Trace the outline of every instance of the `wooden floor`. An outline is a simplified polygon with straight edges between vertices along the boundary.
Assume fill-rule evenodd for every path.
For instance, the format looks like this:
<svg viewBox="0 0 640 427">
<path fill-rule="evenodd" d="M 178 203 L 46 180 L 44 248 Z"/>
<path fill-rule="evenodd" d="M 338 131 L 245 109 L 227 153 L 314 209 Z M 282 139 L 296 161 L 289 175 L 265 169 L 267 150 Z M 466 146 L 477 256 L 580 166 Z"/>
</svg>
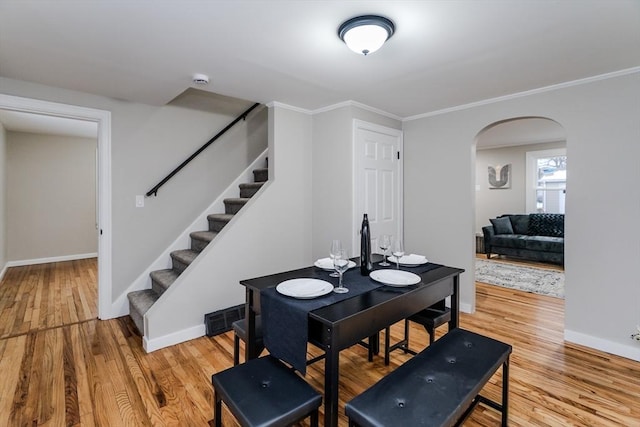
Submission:
<svg viewBox="0 0 640 427">
<path fill-rule="evenodd" d="M 232 335 L 228 333 L 214 338 L 200 338 L 148 354 L 141 348 L 141 339 L 128 317 L 104 321 L 95 320 L 96 304 L 95 261 L 75 261 L 36 266 L 11 268 L 0 285 L 0 426 L 148 426 L 209 426 L 212 418 L 211 374 L 232 366 Z M 640 363 L 563 342 L 563 300 L 486 285 L 477 284 L 477 311 L 474 315 L 461 314 L 461 327 L 513 344 L 510 382 L 510 426 L 640 426 Z M 409 357 L 397 352 L 393 354 L 391 366 L 385 367 L 381 356 L 367 363 L 366 349 L 356 346 L 341 353 L 340 413 L 345 403 Z M 499 426 L 499 416 L 492 410 L 479 405 L 464 426 Z M 323 384 L 323 361 L 308 368 L 306 380 L 321 391 Z M 484 389 L 486 396 L 500 400 L 500 371 Z M 418 348 L 426 343 L 427 333 L 416 328 L 412 332 L 412 347 Z M 223 426 L 237 426 L 225 410 Z M 398 323 L 391 331 L 396 340 L 402 332 Z M 342 415 L 341 427 L 348 424 Z"/>
</svg>

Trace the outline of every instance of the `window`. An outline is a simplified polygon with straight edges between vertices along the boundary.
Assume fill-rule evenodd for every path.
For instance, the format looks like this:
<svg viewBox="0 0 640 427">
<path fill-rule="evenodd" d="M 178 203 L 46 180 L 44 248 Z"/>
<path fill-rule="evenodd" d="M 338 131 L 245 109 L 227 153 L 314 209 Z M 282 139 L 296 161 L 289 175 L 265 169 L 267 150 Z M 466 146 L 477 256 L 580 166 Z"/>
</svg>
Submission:
<svg viewBox="0 0 640 427">
<path fill-rule="evenodd" d="M 565 213 L 566 182 L 567 162 L 566 149 L 556 149 L 531 152 L 527 152 L 526 156 L 527 160 L 527 195 L 526 203 L 527 211 L 531 213 Z"/>
</svg>

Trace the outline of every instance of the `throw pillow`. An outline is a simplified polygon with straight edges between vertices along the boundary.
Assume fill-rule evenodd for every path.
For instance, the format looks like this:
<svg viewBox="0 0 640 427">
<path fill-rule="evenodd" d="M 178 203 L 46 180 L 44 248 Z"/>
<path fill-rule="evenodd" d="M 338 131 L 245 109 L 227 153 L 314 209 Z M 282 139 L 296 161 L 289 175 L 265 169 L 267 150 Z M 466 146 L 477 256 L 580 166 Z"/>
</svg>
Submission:
<svg viewBox="0 0 640 427">
<path fill-rule="evenodd" d="M 541 214 L 530 214 L 529 230 L 529 234 L 532 235 L 556 237 L 564 237 L 564 214 L 552 214 L 545 213 Z"/>
<path fill-rule="evenodd" d="M 490 221 L 493 225 L 495 234 L 513 234 L 513 230 L 511 222 L 509 217 L 500 217 L 502 218 L 490 219 Z"/>
</svg>

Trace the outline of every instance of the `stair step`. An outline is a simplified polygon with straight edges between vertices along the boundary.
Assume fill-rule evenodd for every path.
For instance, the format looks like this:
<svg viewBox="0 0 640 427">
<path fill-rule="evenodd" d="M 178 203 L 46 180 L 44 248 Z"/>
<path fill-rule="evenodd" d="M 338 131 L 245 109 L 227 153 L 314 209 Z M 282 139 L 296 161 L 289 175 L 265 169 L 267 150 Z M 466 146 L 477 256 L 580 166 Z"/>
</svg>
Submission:
<svg viewBox="0 0 640 427">
<path fill-rule="evenodd" d="M 129 301 L 130 315 L 141 335 L 144 335 L 144 324 L 143 319 L 144 315 L 153 304 L 159 299 L 159 295 L 152 289 L 147 289 L 143 290 L 131 292 L 127 295 Z"/>
<path fill-rule="evenodd" d="M 228 214 L 212 214 L 207 216 L 207 219 L 209 223 L 209 230 L 214 232 L 218 232 L 222 230 L 227 223 L 232 219 L 234 215 Z"/>
<path fill-rule="evenodd" d="M 151 271 L 150 275 L 152 282 L 152 288 L 160 297 L 177 278 L 179 274 L 176 270 L 172 269 L 164 269 L 162 270 Z"/>
<path fill-rule="evenodd" d="M 225 214 L 235 214 L 239 212 L 242 207 L 251 199 L 248 198 L 228 198 L 223 201 L 225 205 Z"/>
<path fill-rule="evenodd" d="M 261 168 L 253 170 L 254 177 L 254 181 L 257 182 L 264 182 L 268 181 L 268 168 Z"/>
<path fill-rule="evenodd" d="M 197 256 L 199 252 L 189 249 L 185 249 L 181 250 L 174 251 L 170 253 L 172 260 L 173 269 L 177 271 L 180 275 L 191 263 Z"/>
<path fill-rule="evenodd" d="M 195 251 L 200 252 L 213 240 L 218 233 L 216 232 L 210 231 L 198 231 L 190 233 L 191 241 L 191 249 Z"/>
<path fill-rule="evenodd" d="M 243 198 L 249 198 L 256 194 L 257 191 L 261 189 L 264 184 L 264 182 L 255 182 L 253 183 L 247 183 L 241 184 L 239 185 L 240 191 L 240 197 Z"/>
</svg>

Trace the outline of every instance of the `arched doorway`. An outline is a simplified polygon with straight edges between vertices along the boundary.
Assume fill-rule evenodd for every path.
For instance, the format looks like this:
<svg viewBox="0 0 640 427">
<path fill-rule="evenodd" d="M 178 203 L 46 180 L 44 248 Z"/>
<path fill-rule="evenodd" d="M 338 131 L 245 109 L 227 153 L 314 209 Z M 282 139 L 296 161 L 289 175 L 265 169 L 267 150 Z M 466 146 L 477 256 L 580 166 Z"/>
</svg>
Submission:
<svg viewBox="0 0 640 427">
<path fill-rule="evenodd" d="M 547 117 L 515 117 L 491 123 L 478 132 L 474 141 L 475 153 L 475 210 L 476 252 L 484 253 L 482 234 L 482 227 L 490 224 L 490 219 L 506 214 L 553 213 L 564 213 L 564 198 L 566 191 L 566 149 L 567 145 L 565 129 L 561 124 Z M 523 261 L 514 257 L 511 261 Z"/>
</svg>

